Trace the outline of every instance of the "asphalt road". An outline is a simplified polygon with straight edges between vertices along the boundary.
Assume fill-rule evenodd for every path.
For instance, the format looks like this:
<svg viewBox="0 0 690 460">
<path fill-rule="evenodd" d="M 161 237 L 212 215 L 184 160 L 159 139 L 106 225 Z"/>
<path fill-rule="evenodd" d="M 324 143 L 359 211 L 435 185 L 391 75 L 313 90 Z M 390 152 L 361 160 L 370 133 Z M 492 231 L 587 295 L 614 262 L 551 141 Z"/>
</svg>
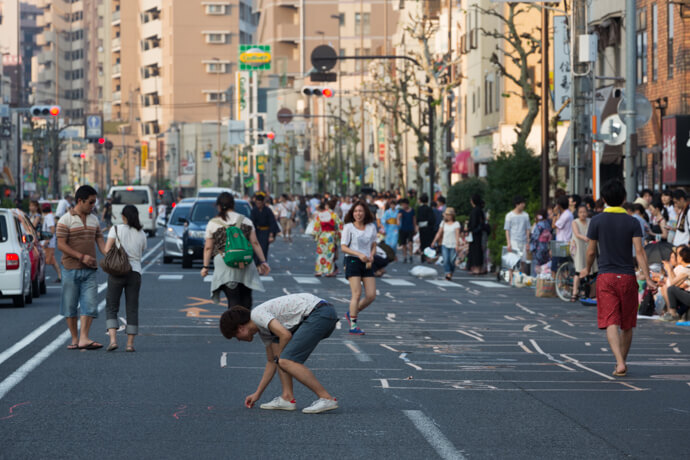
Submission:
<svg viewBox="0 0 690 460">
<path fill-rule="evenodd" d="M 254 391 L 264 368 L 265 356 L 261 342 L 243 343 L 223 339 L 216 323 L 225 306 L 209 302 L 209 284 L 199 277 L 200 264 L 186 271 L 179 264 L 163 265 L 158 239 L 149 239 L 150 252 L 144 263 L 137 353 L 124 353 L 125 334 L 119 335 L 119 351 L 68 351 L 69 335 L 58 313 L 60 288 L 49 279 L 49 292 L 24 309 L 13 309 L 9 300 L 0 303 L 0 458 L 236 458 L 240 459 L 364 458 L 389 459 L 468 458 L 687 458 L 690 445 L 686 427 L 690 418 L 690 329 L 654 320 L 640 320 L 634 337 L 627 378 L 612 378 L 614 363 L 603 333 L 596 329 L 595 309 L 551 299 L 536 299 L 532 289 L 517 289 L 462 274 L 452 282 L 416 279 L 407 274 L 411 264 L 394 264 L 385 278 L 377 280 L 378 298 L 359 318 L 365 337 L 348 336 L 345 323 L 319 346 L 307 363 L 340 404 L 339 410 L 317 415 L 244 408 L 244 397 Z M 314 247 L 310 239 L 298 237 L 292 245 L 279 240 L 271 248 L 272 273 L 264 281 L 266 292 L 255 292 L 255 303 L 287 293 L 313 292 L 332 302 L 344 314 L 350 293 L 343 277 L 319 280 L 312 276 Z M 299 410 L 314 401 L 311 392 L 296 382 L 295 391 Z M 104 312 L 92 327 L 92 338 L 107 344 Z M 277 376 L 260 402 L 268 401 L 281 392 Z M 99 273 L 99 301 L 104 299 L 106 276 Z"/>
</svg>

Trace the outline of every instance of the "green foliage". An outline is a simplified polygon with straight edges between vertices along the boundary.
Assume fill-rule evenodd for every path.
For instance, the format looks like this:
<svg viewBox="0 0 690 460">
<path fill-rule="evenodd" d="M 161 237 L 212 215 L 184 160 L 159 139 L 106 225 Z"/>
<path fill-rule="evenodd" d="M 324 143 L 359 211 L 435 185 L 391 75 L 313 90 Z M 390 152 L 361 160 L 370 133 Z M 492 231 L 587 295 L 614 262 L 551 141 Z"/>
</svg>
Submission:
<svg viewBox="0 0 690 460">
<path fill-rule="evenodd" d="M 470 199 L 473 194 L 477 193 L 484 197 L 486 196 L 487 190 L 487 184 L 484 179 L 476 177 L 470 177 L 456 183 L 452 186 L 450 188 L 447 195 L 447 205 L 455 209 L 456 215 L 465 216 L 469 216 L 472 208 L 470 203 Z"/>
<path fill-rule="evenodd" d="M 531 150 L 515 144 L 512 151 L 502 152 L 488 165 L 487 174 L 488 191 L 485 200 L 487 204 L 486 208 L 490 213 L 490 223 L 492 230 L 488 243 L 492 263 L 497 266 L 500 264 L 502 246 L 506 245 L 505 236 L 503 225 L 506 214 L 514 208 L 513 200 L 516 195 L 520 195 L 525 198 L 530 218 L 534 218 L 534 209 L 538 208 L 540 200 L 540 177 L 541 167 L 539 158 L 535 156 Z"/>
</svg>

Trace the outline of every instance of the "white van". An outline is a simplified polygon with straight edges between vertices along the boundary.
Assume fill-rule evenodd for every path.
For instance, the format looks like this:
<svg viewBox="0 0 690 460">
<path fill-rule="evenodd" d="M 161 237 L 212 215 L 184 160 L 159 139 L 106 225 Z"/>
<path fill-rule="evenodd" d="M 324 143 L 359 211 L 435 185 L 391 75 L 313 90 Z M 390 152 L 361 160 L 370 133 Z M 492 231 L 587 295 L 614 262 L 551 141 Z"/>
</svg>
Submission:
<svg viewBox="0 0 690 460">
<path fill-rule="evenodd" d="M 207 187 L 205 188 L 200 188 L 197 194 L 197 198 L 217 198 L 221 193 L 226 192 L 230 193 L 234 198 L 239 199 L 241 198 L 241 195 L 236 191 L 229 188 L 221 187 Z"/>
<path fill-rule="evenodd" d="M 110 189 L 108 197 L 112 199 L 112 225 L 123 224 L 121 216 L 123 208 L 127 205 L 133 205 L 137 208 L 139 215 L 139 219 L 144 231 L 150 236 L 155 236 L 156 232 L 156 224 L 157 208 L 155 198 L 153 191 L 149 186 L 141 185 L 132 185 L 128 186 L 115 186 Z"/>
</svg>

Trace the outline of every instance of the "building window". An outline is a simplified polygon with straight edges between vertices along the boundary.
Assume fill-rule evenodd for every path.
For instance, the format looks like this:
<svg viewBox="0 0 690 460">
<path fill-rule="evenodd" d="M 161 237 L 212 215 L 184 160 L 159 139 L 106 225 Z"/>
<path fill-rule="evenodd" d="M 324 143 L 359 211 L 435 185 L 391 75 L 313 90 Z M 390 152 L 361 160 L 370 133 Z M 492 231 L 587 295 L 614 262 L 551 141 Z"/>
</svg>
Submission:
<svg viewBox="0 0 690 460">
<path fill-rule="evenodd" d="M 230 32 L 226 31 L 217 31 L 219 32 L 213 31 L 215 32 L 204 32 L 206 43 L 213 44 L 226 44 L 230 43 Z"/>
<path fill-rule="evenodd" d="M 637 38 L 636 42 L 637 48 L 637 83 L 642 84 L 647 83 L 648 77 L 647 71 L 648 59 L 648 46 L 647 25 L 646 8 L 642 8 L 638 11 L 637 20 Z"/>
<path fill-rule="evenodd" d="M 225 4 L 206 4 L 205 7 L 205 11 L 207 15 L 224 15 L 228 14 L 228 9 L 229 5 Z"/>
<path fill-rule="evenodd" d="M 211 90 L 204 91 L 206 102 L 227 102 L 227 93 L 223 91 Z"/>
<path fill-rule="evenodd" d="M 370 35 L 371 31 L 370 30 L 370 13 L 355 13 L 355 35 L 361 35 L 362 33 L 365 35 Z"/>
<path fill-rule="evenodd" d="M 668 35 L 667 46 L 667 55 L 668 77 L 669 79 L 673 78 L 674 72 L 674 3 L 668 3 L 667 24 Z"/>
<path fill-rule="evenodd" d="M 493 113 L 493 74 L 489 74 L 485 76 L 484 86 L 485 92 L 484 94 L 485 98 L 485 115 Z"/>
<path fill-rule="evenodd" d="M 496 111 L 499 111 L 501 104 L 501 95 L 500 88 L 501 76 L 499 72 L 496 72 L 494 77 L 495 79 L 494 91 L 495 95 L 495 102 L 494 106 Z"/>
<path fill-rule="evenodd" d="M 355 63 L 355 72 L 359 72 L 364 71 L 362 70 L 366 68 L 366 60 L 356 60 Z M 370 49 L 355 48 L 355 56 L 367 56 L 371 54 L 371 53 Z"/>
<path fill-rule="evenodd" d="M 652 43 L 651 52 L 652 74 L 652 81 L 657 81 L 658 77 L 658 11 L 657 4 L 653 3 L 651 12 L 652 14 Z"/>
<path fill-rule="evenodd" d="M 226 61 L 204 61 L 206 68 L 206 72 L 214 74 L 221 73 L 228 73 L 230 70 L 230 63 Z"/>
</svg>

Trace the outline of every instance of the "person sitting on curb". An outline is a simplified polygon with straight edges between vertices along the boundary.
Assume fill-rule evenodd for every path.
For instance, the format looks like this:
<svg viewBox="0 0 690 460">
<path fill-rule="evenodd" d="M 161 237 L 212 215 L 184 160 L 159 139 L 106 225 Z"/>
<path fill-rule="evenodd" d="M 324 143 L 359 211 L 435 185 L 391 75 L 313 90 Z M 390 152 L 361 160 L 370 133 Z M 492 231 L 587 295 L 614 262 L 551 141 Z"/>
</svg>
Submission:
<svg viewBox="0 0 690 460">
<path fill-rule="evenodd" d="M 319 342 L 329 337 L 335 328 L 338 316 L 333 306 L 323 299 L 307 293 L 285 295 L 267 301 L 252 310 L 241 306 L 234 306 L 224 312 L 220 319 L 220 328 L 224 338 L 252 342 L 254 335 L 258 333 L 265 346 L 267 361 L 265 369 L 256 391 L 245 398 L 245 406 L 251 409 L 261 396 L 278 370 L 282 386 L 282 394 L 269 402 L 261 405 L 260 409 L 293 411 L 296 407 L 293 391 L 293 377 L 314 392 L 319 398 L 301 412 L 312 414 L 338 409 L 337 400 L 327 392 L 311 371 L 304 364 Z"/>
</svg>

